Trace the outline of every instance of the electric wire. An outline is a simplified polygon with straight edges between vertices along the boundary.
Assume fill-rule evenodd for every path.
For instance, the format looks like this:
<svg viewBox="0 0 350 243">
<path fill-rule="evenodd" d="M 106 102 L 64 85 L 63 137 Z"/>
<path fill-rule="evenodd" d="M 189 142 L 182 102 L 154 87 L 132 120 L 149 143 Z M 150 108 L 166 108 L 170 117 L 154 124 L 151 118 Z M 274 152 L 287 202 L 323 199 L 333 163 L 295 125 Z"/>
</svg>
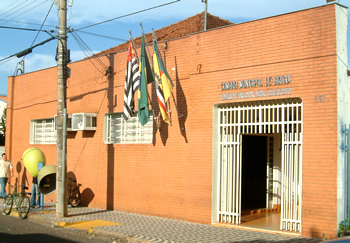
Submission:
<svg viewBox="0 0 350 243">
<path fill-rule="evenodd" d="M 48 31 L 42 29 L 47 18 L 52 8 L 53 4 L 52 4 L 42 24 L 41 25 L 40 29 L 34 29 L 24 28 L 14 27 L 0 26 L 0 28 L 14 29 L 19 30 L 33 31 L 37 31 L 38 32 L 33 41 L 31 45 L 31 47 L 32 47 L 40 32 L 44 31 L 52 36 Z M 0 60 L 0 65 L 4 64 L 9 61 L 17 55 L 15 54 L 14 54 Z M 16 74 L 17 67 L 16 65 L 16 69 L 15 72 Z M 26 57 L 24 56 L 22 60 Z M 6 60 L 8 61 L 5 61 Z M 18 63 L 17 64 L 18 66 Z"/>
<path fill-rule="evenodd" d="M 85 31 L 81 30 L 77 30 L 79 31 L 73 29 L 73 31 L 74 31 L 86 34 L 91 35 L 98 37 L 109 39 L 116 40 L 124 43 L 125 42 L 129 41 L 128 40 L 115 37 L 103 35 L 95 33 Z"/>
<path fill-rule="evenodd" d="M 108 68 L 102 61 L 99 57 L 95 57 L 94 60 L 97 60 L 100 65 L 105 66 L 103 67 L 107 70 L 105 72 L 101 71 L 95 64 L 91 59 L 94 54 L 92 50 L 89 47 L 80 37 L 76 32 L 71 32 L 71 33 L 73 37 L 76 41 L 79 46 L 84 53 L 87 58 L 100 73 L 105 74 L 107 73 Z"/>
<path fill-rule="evenodd" d="M 76 41 L 79 46 L 86 56 L 92 56 L 94 53 L 93 52 L 87 45 L 79 36 L 77 33 L 73 32 L 71 33 L 73 37 Z"/>
<path fill-rule="evenodd" d="M 119 41 L 123 43 L 128 41 L 127 39 L 123 39 L 115 37 L 104 35 L 99 34 L 91 32 L 83 31 L 77 31 L 77 32 L 81 33 L 98 37 L 114 40 Z M 0 28 L 7 29 L 19 30 L 30 31 L 36 32 L 38 31 L 45 32 L 51 35 L 50 33 L 53 33 L 53 31 L 38 29 L 23 28 L 19 27 L 5 26 L 0 26 Z M 72 31 L 76 31 L 76 30 L 73 29 Z M 49 26 L 47 25 L 42 25 L 45 26 Z"/>
<path fill-rule="evenodd" d="M 6 59 L 14 58 L 16 54 L 12 54 L 14 55 L 11 55 L 2 59 L 0 59 L 0 65 L 1 65 L 9 61 L 11 61 Z M 8 61 L 5 61 L 6 60 Z M 6 62 L 3 62 L 4 61 Z"/>
<path fill-rule="evenodd" d="M 0 17 L 0 21 L 5 21 L 15 23 L 27 25 L 42 25 L 37 23 L 32 23 L 20 21 L 17 21 L 2 19 Z M 55 25 L 45 25 L 43 26 L 50 27 L 55 27 Z"/>
<path fill-rule="evenodd" d="M 49 15 L 54 4 L 55 3 L 52 3 L 50 9 L 49 7 L 48 13 L 47 13 L 45 18 L 44 19 L 40 28 L 37 32 L 37 33 L 31 45 L 30 44 L 30 48 L 33 47 L 34 44 L 42 29 L 44 24 L 46 21 L 48 17 L 48 15 Z M 14 75 L 16 75 L 18 70 L 18 63 L 17 63 L 14 73 Z M 26 55 L 24 55 L 22 59 L 19 63 L 21 62 L 25 59 Z"/>
<path fill-rule="evenodd" d="M 0 28 L 9 29 L 20 30 L 33 31 L 37 32 L 36 31 L 48 32 L 49 31 L 38 29 L 32 29 L 26 28 L 16 27 L 4 26 L 0 26 Z"/>
<path fill-rule="evenodd" d="M 5 10 L 7 7 L 3 9 L 3 13 L 1 14 L 0 15 L 1 16 L 5 14 L 6 13 L 7 13 L 9 14 L 4 17 L 11 15 L 12 14 L 11 11 L 16 9 L 18 7 L 25 3 L 27 0 L 24 0 L 24 1 L 18 4 L 10 9 L 5 11 Z M 11 4 L 8 6 L 8 7 L 14 4 L 15 3 Z"/>
<path fill-rule="evenodd" d="M 80 46 L 86 56 L 90 60 L 91 58 L 94 54 L 90 47 L 89 47 L 77 33 L 72 33 L 72 34 L 74 38 L 77 42 L 79 46 Z M 96 57 L 96 60 L 103 66 L 107 69 L 109 68 L 102 62 L 102 60 L 98 57 Z M 98 69 L 102 74 L 104 72 L 102 72 Z"/>
<path fill-rule="evenodd" d="M 37 33 L 37 34 L 34 39 L 30 47 L 31 47 L 33 46 L 35 42 L 43 27 L 43 26 L 47 19 L 49 14 L 50 14 L 52 8 L 54 4 L 55 3 L 52 3 L 50 8 L 49 9 L 47 14 L 38 32 Z"/>
<path fill-rule="evenodd" d="M 90 61 L 93 62 L 90 60 L 93 53 L 89 47 L 86 44 L 79 36 L 77 33 L 73 33 L 79 31 L 86 34 L 90 34 L 106 38 L 115 39 L 125 42 L 127 40 L 96 34 L 83 31 L 81 30 L 84 29 L 89 28 L 98 25 L 116 20 L 122 18 L 134 15 L 140 13 L 168 5 L 181 1 L 182 0 L 176 0 L 160 5 L 159 5 L 148 8 L 124 15 L 104 21 L 93 24 L 77 29 L 73 30 L 71 33 L 73 37 L 77 42 L 80 47 L 83 51 L 86 56 L 88 52 L 89 53 L 92 53 L 92 55 L 87 56 Z M 48 0 L 45 0 L 32 8 L 20 14 L 9 20 L 5 20 L 6 22 L 3 23 L 12 22 L 23 23 L 25 22 L 13 21 L 13 19 L 14 19 L 45 3 Z M 17 54 L 13 54 L 13 55 L 7 57 L 0 60 L 0 65 L 1 65 L 3 61 L 14 57 Z M 96 58 L 101 65 L 103 65 L 107 70 L 108 68 L 97 56 Z M 12 27 L 8 27 L 9 28 L 26 30 L 35 31 L 33 29 L 29 29 Z M 54 26 L 41 24 L 41 28 L 40 29 L 44 26 L 56 27 Z M 38 25 L 40 24 L 27 23 L 26 24 Z M 25 6 L 25 7 L 35 2 L 36 0 L 35 1 Z M 94 64 L 93 65 L 102 73 Z M 4 27 L 0 27 L 1 28 L 7 28 L 7 27 L 3 26 Z M 0 19 L 0 20 L 4 20 L 4 19 Z"/>
<path fill-rule="evenodd" d="M 7 9 L 16 3 L 11 3 L 6 7 L 2 8 L 2 12 L 4 13 L 7 12 Z M 0 17 L 2 14 L 1 12 Z M 26 1 L 27 0 L 25 0 L 25 1 Z"/>
<path fill-rule="evenodd" d="M 27 10 L 26 10 L 23 12 L 17 15 L 11 19 L 4 22 L 2 24 L 6 23 L 26 13 L 27 13 L 32 10 L 40 6 L 46 2 L 48 0 L 46 0 L 42 2 L 37 5 L 36 5 L 33 7 Z M 25 7 L 28 6 L 27 4 Z"/>
<path fill-rule="evenodd" d="M 30 2 L 30 3 L 20 8 L 20 6 L 26 2 L 28 0 L 25 0 L 25 1 L 17 5 L 6 12 L 7 14 L 2 16 L 2 18 L 5 18 L 10 16 L 16 13 L 18 13 L 18 11 L 22 9 L 22 10 L 26 8 L 28 6 L 34 3 L 36 0 L 34 2 Z"/>
<path fill-rule="evenodd" d="M 112 21 L 122 18 L 130 16 L 147 11 L 161 7 L 171 4 L 176 3 L 174 2 L 178 2 L 181 0 L 177 0 L 163 4 L 152 7 L 138 11 L 128 14 L 117 17 L 104 21 L 93 24 L 77 29 L 75 30 L 77 31 L 88 28 L 98 25 L 106 23 Z"/>
</svg>

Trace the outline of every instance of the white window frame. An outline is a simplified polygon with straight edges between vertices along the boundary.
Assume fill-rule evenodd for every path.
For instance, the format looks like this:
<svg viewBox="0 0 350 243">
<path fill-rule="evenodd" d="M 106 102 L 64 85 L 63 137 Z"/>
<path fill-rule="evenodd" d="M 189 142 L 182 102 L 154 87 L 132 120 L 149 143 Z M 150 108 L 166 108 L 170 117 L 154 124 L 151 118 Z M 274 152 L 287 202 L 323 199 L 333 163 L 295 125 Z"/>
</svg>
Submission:
<svg viewBox="0 0 350 243">
<path fill-rule="evenodd" d="M 49 118 L 45 119 L 41 119 L 31 120 L 30 125 L 30 144 L 56 144 L 57 140 L 57 132 L 55 128 L 54 118 Z"/>
<path fill-rule="evenodd" d="M 150 116 L 150 121 L 143 126 L 139 123 L 139 119 L 137 113 L 132 117 L 131 117 L 126 121 L 123 117 L 123 113 L 109 113 L 105 114 L 104 121 L 104 143 L 109 144 L 148 144 L 153 142 L 153 116 Z"/>
</svg>

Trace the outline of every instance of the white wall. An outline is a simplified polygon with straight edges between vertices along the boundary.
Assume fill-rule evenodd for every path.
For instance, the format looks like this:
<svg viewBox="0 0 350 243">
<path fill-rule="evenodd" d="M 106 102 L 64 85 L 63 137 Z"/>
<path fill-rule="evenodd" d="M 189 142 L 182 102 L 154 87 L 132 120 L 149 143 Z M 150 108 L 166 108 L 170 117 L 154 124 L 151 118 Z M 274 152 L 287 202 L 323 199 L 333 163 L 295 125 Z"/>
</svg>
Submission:
<svg viewBox="0 0 350 243">
<path fill-rule="evenodd" d="M 338 131 L 338 155 L 337 162 L 338 160 L 337 199 L 337 220 L 339 224 L 344 218 L 344 174 L 344 153 L 341 147 L 342 145 L 342 134 L 341 130 L 342 126 L 346 124 L 350 124 L 350 79 L 347 74 L 348 68 L 347 44 L 348 14 L 348 9 L 340 5 L 336 5 L 336 21 L 337 43 L 337 76 L 338 82 L 337 92 L 338 124 L 337 133 Z"/>
</svg>

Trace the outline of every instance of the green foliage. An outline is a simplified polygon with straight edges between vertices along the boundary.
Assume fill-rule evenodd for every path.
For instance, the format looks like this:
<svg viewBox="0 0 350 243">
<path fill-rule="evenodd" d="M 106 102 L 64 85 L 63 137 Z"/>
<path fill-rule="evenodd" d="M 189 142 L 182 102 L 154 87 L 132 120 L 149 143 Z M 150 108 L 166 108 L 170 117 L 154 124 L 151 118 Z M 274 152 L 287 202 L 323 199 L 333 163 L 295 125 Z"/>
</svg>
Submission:
<svg viewBox="0 0 350 243">
<path fill-rule="evenodd" d="M 4 146 L 5 144 L 6 127 L 6 107 L 3 111 L 3 114 L 1 114 L 0 119 L 0 146 Z"/>
<path fill-rule="evenodd" d="M 342 235 L 344 232 L 345 231 L 349 231 L 350 229 L 350 224 L 348 219 L 341 221 L 339 225 L 338 234 L 338 236 Z"/>
<path fill-rule="evenodd" d="M 6 132 L 6 109 L 7 111 L 6 107 L 3 111 L 3 114 L 1 114 L 0 125 L 0 131 L 2 131 L 5 136 Z"/>
</svg>

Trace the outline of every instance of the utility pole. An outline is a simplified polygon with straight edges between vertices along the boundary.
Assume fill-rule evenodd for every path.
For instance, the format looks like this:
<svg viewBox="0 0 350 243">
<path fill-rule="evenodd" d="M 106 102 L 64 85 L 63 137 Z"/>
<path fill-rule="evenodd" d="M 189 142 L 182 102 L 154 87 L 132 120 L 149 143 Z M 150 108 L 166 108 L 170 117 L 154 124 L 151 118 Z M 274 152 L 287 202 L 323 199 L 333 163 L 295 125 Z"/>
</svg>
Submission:
<svg viewBox="0 0 350 243">
<path fill-rule="evenodd" d="M 58 75 L 57 100 L 57 155 L 56 153 L 57 158 L 56 163 L 57 167 L 56 174 L 56 217 L 67 217 L 67 196 L 65 178 L 67 172 L 66 159 L 66 128 L 64 120 L 66 119 L 66 90 L 67 68 L 67 0 L 59 0 L 59 4 L 58 8 L 59 14 L 58 41 L 58 59 L 57 63 Z"/>
</svg>

